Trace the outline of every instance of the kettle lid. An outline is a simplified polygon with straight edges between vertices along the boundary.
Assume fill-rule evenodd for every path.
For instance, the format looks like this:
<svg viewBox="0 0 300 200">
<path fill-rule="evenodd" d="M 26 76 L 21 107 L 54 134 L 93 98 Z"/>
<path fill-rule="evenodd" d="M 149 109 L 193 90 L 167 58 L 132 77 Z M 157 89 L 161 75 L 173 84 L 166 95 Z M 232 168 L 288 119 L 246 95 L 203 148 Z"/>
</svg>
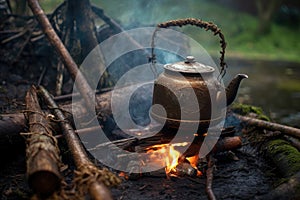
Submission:
<svg viewBox="0 0 300 200">
<path fill-rule="evenodd" d="M 185 61 L 177 62 L 178 63 L 168 64 L 164 65 L 164 68 L 171 71 L 185 73 L 193 73 L 191 74 L 198 73 L 210 73 L 214 72 L 215 69 L 213 67 L 209 66 L 196 62 L 194 57 L 192 56 L 187 56 Z"/>
</svg>

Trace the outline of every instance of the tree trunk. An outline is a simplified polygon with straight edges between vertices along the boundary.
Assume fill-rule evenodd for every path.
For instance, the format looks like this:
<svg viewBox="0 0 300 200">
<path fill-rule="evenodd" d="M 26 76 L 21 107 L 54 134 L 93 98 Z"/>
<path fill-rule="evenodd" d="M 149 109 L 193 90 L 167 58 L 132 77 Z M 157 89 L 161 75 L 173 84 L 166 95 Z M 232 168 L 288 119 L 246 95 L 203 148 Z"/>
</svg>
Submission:
<svg viewBox="0 0 300 200">
<path fill-rule="evenodd" d="M 105 61 L 100 49 L 93 49 L 98 45 L 98 41 L 96 35 L 96 31 L 95 24 L 93 18 L 93 14 L 90 2 L 90 0 L 68 0 L 67 3 L 67 12 L 72 16 L 66 16 L 71 18 L 75 27 L 76 38 L 79 38 L 80 48 L 79 46 L 80 52 L 79 56 L 76 60 L 78 65 L 81 65 L 84 60 L 92 50 L 94 51 L 98 51 L 95 58 L 89 58 L 89 62 L 90 66 L 88 70 L 83 73 L 88 77 L 89 81 L 93 81 L 92 85 L 93 84 L 97 84 L 98 81 L 100 81 L 100 88 L 112 86 L 108 81 L 108 73 L 104 72 L 100 80 L 92 80 L 89 78 L 92 77 L 94 73 L 102 73 L 105 69 Z"/>
<path fill-rule="evenodd" d="M 272 19 L 274 15 L 274 14 L 281 4 L 282 2 L 282 0 L 256 0 L 255 3 L 256 3 L 258 18 L 259 18 L 258 23 L 259 23 L 258 26 L 257 30 L 258 34 L 263 34 L 261 35 L 267 34 L 271 31 Z"/>
</svg>

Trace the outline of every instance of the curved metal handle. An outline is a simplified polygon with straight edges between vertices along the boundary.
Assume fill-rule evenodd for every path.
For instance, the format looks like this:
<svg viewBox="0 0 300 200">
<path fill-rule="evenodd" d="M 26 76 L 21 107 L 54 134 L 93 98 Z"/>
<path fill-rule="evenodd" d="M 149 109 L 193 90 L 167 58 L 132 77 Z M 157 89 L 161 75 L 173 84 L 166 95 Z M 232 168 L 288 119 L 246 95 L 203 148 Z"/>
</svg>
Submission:
<svg viewBox="0 0 300 200">
<path fill-rule="evenodd" d="M 220 55 L 221 53 L 220 62 L 220 70 L 221 68 L 220 74 L 223 78 L 224 74 L 225 76 L 227 65 L 224 60 L 225 56 L 225 51 L 226 45 L 225 38 L 223 34 L 219 28 L 215 24 L 211 22 L 207 22 L 199 19 L 191 18 L 188 18 L 184 19 L 180 19 L 168 21 L 161 23 L 158 24 L 157 27 L 152 36 L 152 41 L 151 48 L 152 46 L 151 57 L 152 63 L 155 64 L 154 44 L 154 39 L 159 28 L 167 28 L 173 26 L 177 26 L 181 27 L 187 25 L 191 25 L 203 28 L 207 31 L 210 30 L 214 35 L 218 35 L 220 38 L 220 44 L 221 48 Z"/>
</svg>

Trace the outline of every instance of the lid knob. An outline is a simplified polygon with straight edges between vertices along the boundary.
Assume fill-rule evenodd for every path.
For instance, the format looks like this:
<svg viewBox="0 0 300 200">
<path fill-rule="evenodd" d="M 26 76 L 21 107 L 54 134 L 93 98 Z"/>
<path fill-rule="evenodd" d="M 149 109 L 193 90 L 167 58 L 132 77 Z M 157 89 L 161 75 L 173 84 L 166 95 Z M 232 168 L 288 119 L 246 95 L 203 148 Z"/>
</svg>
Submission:
<svg viewBox="0 0 300 200">
<path fill-rule="evenodd" d="M 194 56 L 187 56 L 185 62 L 186 63 L 194 63 L 195 61 L 195 60 Z"/>
</svg>

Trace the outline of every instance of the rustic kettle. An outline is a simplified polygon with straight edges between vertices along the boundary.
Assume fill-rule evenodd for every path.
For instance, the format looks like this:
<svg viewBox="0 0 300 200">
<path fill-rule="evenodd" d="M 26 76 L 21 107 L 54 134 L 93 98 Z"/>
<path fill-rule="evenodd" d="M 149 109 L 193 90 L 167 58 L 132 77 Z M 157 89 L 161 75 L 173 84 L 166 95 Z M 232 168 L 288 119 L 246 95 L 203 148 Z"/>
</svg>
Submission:
<svg viewBox="0 0 300 200">
<path fill-rule="evenodd" d="M 225 89 L 217 78 L 221 76 L 216 76 L 214 68 L 197 62 L 193 56 L 187 56 L 185 60 L 180 62 L 164 65 L 164 72 L 160 74 L 154 82 L 153 97 L 152 105 L 159 104 L 165 109 L 154 105 L 150 112 L 152 118 L 159 122 L 165 122 L 170 127 L 178 128 L 179 124 L 183 124 L 188 128 L 190 124 L 198 124 L 199 126 L 198 131 L 202 131 L 208 128 L 211 123 L 218 124 L 221 120 L 221 112 L 234 101 L 240 84 L 242 79 L 247 78 L 247 75 L 243 74 L 238 74 L 229 84 Z M 197 21 L 202 27 L 204 23 L 212 26 L 212 23 L 203 22 L 202 20 L 192 19 L 189 18 L 187 22 L 182 20 L 172 21 L 160 24 L 160 27 L 166 27 L 174 25 L 181 25 L 179 23 L 195 25 Z M 223 46 L 221 53 L 222 54 L 221 61 L 224 65 L 224 51 L 225 46 Z M 212 28 L 211 29 L 218 31 L 219 34 L 221 30 Z M 222 34 L 222 43 L 225 38 Z M 194 101 L 196 101 L 197 105 L 195 107 Z M 192 22 L 188 23 L 192 20 L 197 20 Z M 211 106 L 215 106 L 213 110 Z"/>
</svg>

